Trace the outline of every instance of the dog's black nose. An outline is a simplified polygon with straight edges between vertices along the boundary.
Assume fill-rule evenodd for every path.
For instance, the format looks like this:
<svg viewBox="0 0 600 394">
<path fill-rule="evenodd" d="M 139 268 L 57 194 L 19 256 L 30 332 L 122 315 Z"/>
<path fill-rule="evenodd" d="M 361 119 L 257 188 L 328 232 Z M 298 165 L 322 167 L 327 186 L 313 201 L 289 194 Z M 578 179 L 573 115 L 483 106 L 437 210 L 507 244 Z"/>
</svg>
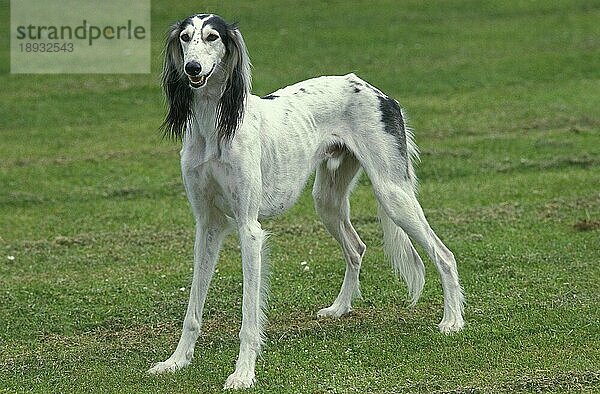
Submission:
<svg viewBox="0 0 600 394">
<path fill-rule="evenodd" d="M 192 76 L 196 76 L 201 73 L 202 68 L 200 64 L 198 62 L 194 61 L 189 61 L 185 66 L 185 70 L 188 75 Z"/>
</svg>

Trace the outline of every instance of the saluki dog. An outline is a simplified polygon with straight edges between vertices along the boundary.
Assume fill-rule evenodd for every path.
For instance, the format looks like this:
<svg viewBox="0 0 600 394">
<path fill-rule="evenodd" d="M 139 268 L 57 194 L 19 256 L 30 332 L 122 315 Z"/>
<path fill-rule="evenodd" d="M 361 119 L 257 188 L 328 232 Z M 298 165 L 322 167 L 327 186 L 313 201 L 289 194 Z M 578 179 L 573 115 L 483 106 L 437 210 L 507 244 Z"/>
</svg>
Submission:
<svg viewBox="0 0 600 394">
<path fill-rule="evenodd" d="M 424 285 L 424 265 L 409 238 L 422 246 L 439 271 L 444 295 L 444 312 L 439 328 L 446 334 L 463 328 L 463 296 L 454 256 L 431 229 L 417 200 L 417 181 L 412 163 L 419 157 L 411 129 L 406 125 L 404 113 L 397 102 L 354 74 L 318 77 L 289 86 L 263 97 L 251 95 L 250 64 L 245 43 L 236 24 L 230 24 L 213 14 L 196 14 L 176 23 L 170 29 L 167 38 L 162 82 L 169 109 L 163 127 L 166 135 L 182 140 L 181 167 L 184 185 L 196 222 L 193 277 L 181 336 L 175 351 L 166 361 L 155 364 L 148 372 L 155 373 L 178 370 L 188 365 L 193 357 L 195 343 L 201 332 L 203 308 L 223 240 L 230 229 L 238 229 L 241 250 L 243 279 L 242 325 L 239 333 L 240 347 L 235 370 L 226 380 L 224 388 L 247 388 L 255 383 L 255 362 L 263 344 L 268 268 L 264 251 L 265 235 L 260 220 L 283 212 L 297 200 L 311 174 L 316 171 L 312 194 L 317 212 L 328 231 L 340 245 L 347 264 L 340 292 L 332 305 L 319 311 L 317 317 L 338 317 L 350 312 L 353 297 L 359 294 L 359 271 L 366 248 L 350 221 L 349 195 L 362 168 L 370 179 L 378 205 L 378 214 L 384 230 L 384 247 L 394 269 L 405 281 L 413 304 L 419 299 Z"/>
</svg>

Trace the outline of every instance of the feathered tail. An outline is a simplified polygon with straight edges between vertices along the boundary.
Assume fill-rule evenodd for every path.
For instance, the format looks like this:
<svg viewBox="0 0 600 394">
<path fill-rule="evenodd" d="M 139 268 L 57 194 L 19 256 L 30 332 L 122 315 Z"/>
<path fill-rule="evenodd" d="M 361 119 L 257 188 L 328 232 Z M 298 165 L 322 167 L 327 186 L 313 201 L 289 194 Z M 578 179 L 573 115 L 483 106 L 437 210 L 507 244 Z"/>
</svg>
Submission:
<svg viewBox="0 0 600 394">
<path fill-rule="evenodd" d="M 415 305 L 422 293 L 425 280 L 425 270 L 423 262 L 411 242 L 408 236 L 403 229 L 397 226 L 387 214 L 382 207 L 378 203 L 378 213 L 383 229 L 384 249 L 385 253 L 391 261 L 395 273 L 403 278 L 407 286 L 411 306 Z"/>
</svg>

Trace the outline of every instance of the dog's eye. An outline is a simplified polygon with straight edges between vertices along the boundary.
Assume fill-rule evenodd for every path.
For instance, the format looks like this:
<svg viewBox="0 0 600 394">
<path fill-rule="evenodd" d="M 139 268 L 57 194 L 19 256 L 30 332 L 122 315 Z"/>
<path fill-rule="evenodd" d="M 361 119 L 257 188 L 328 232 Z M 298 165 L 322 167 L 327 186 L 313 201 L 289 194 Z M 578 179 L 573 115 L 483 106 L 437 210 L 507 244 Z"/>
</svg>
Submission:
<svg viewBox="0 0 600 394">
<path fill-rule="evenodd" d="M 206 42 L 207 41 L 211 42 L 216 40 L 220 37 L 219 36 L 213 33 L 209 34 L 206 38 Z"/>
<path fill-rule="evenodd" d="M 185 42 L 189 42 L 191 39 L 190 35 L 187 33 L 185 33 L 180 36 L 181 40 Z"/>
</svg>

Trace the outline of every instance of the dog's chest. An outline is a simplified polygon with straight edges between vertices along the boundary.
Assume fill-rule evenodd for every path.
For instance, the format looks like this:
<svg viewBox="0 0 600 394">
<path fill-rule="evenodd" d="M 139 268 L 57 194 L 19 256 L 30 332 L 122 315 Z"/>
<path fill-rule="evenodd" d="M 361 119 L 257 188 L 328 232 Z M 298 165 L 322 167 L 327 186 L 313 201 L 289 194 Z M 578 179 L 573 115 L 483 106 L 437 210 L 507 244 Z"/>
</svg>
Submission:
<svg viewBox="0 0 600 394">
<path fill-rule="evenodd" d="M 191 165 L 195 162 L 186 162 L 182 160 L 182 171 L 183 181 L 189 201 L 194 211 L 202 213 L 207 209 L 216 208 L 223 213 L 231 217 L 235 217 L 235 202 L 229 186 L 232 182 L 228 178 L 229 174 L 224 168 L 213 161 L 208 161 L 201 164 Z"/>
</svg>

